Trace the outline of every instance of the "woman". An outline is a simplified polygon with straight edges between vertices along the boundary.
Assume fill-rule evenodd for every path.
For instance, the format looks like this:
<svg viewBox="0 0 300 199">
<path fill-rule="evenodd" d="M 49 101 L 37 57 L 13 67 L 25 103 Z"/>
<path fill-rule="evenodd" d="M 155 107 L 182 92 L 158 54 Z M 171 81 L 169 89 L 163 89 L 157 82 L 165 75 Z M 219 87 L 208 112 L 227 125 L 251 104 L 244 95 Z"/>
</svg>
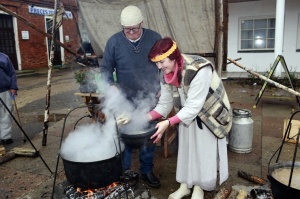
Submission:
<svg viewBox="0 0 300 199">
<path fill-rule="evenodd" d="M 176 180 L 180 183 L 180 189 L 169 195 L 169 199 L 179 199 L 191 194 L 191 190 L 193 187 L 192 199 L 204 199 L 204 194 L 203 190 L 211 191 L 215 188 L 217 180 L 217 171 L 219 171 L 220 177 L 220 184 L 224 182 L 228 177 L 228 165 L 226 139 L 218 139 L 209 129 L 205 119 L 197 117 L 202 110 L 207 99 L 208 94 L 214 89 L 211 84 L 217 78 L 220 90 L 222 90 L 224 100 L 229 112 L 227 130 L 230 129 L 231 125 L 230 105 L 222 83 L 219 77 L 213 73 L 213 66 L 209 61 L 199 56 L 181 54 L 175 42 L 171 38 L 167 37 L 157 41 L 151 50 L 148 56 L 152 62 L 155 62 L 157 66 L 161 71 L 161 95 L 157 105 L 149 114 L 152 120 L 167 116 L 174 107 L 176 115 L 160 122 L 156 126 L 157 131 L 152 135 L 151 139 L 154 139 L 154 143 L 158 142 L 168 127 L 179 123 L 179 141 Z"/>
</svg>

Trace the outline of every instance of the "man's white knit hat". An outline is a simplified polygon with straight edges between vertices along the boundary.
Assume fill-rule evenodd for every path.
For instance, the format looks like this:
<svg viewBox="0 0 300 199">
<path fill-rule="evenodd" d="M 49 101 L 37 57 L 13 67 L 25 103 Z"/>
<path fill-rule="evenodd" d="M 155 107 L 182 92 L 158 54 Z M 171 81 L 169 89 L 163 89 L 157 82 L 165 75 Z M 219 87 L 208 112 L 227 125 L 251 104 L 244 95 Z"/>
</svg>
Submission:
<svg viewBox="0 0 300 199">
<path fill-rule="evenodd" d="M 122 27 L 123 26 L 132 26 L 140 24 L 143 20 L 143 16 L 140 9 L 139 8 L 135 6 L 129 5 L 122 10 L 120 19 Z"/>
</svg>

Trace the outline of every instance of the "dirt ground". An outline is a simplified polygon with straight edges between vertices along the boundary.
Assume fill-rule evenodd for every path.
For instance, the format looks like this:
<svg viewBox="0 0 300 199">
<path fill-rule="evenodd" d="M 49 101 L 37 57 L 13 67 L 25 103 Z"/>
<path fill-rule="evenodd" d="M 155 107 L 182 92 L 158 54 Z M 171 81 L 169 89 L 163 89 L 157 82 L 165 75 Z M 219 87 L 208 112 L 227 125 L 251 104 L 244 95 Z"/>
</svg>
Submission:
<svg viewBox="0 0 300 199">
<path fill-rule="evenodd" d="M 7 152 L 15 147 L 36 148 L 39 152 L 40 156 L 35 158 L 29 157 L 17 157 L 0 165 L 0 199 L 5 198 L 18 198 L 22 199 L 49 198 L 54 195 L 58 199 L 56 191 L 58 186 L 66 180 L 62 163 L 58 155 L 59 145 L 62 138 L 63 129 L 67 132 L 71 131 L 76 121 L 82 116 L 88 114 L 87 109 L 82 109 L 73 112 L 67 117 L 67 121 L 64 120 L 65 115 L 75 108 L 84 105 L 82 97 L 75 95 L 79 87 L 76 83 L 73 76 L 78 66 L 71 66 L 53 71 L 51 91 L 50 120 L 46 146 L 42 146 L 43 119 L 45 108 L 47 74 L 47 70 L 39 70 L 35 75 L 18 78 L 19 92 L 16 98 L 17 106 L 21 119 L 21 123 L 22 128 L 26 134 L 27 142 L 24 143 L 22 133 L 19 127 L 15 123 L 13 129 L 13 135 L 14 143 L 5 147 Z M 255 99 L 261 87 L 258 85 L 246 85 L 233 79 L 225 79 L 224 84 L 233 108 L 249 109 L 252 113 L 253 125 L 253 144 L 251 153 L 236 153 L 228 150 L 229 164 L 229 177 L 227 181 L 221 185 L 217 186 L 215 191 L 205 192 L 205 199 L 214 198 L 218 191 L 222 188 L 239 190 L 243 189 L 247 190 L 261 185 L 242 178 L 237 175 L 239 169 L 261 178 L 267 180 L 268 163 L 271 157 L 280 145 L 283 131 L 283 119 L 289 118 L 294 111 L 299 110 L 299 105 L 293 95 L 279 89 L 266 89 L 256 108 L 252 108 L 255 103 Z M 177 140 L 175 139 L 168 147 L 168 158 L 164 156 L 165 145 L 157 146 L 154 173 L 160 178 L 162 186 L 158 189 L 148 188 L 154 198 L 161 199 L 167 198 L 169 194 L 175 191 L 179 186 L 175 178 L 176 174 Z M 133 158 L 133 170 L 138 171 L 138 151 L 134 151 Z M 293 151 L 293 144 L 286 144 L 289 148 L 289 152 L 284 153 L 284 158 L 291 161 L 291 151 Z M 86 123 L 91 121 L 84 119 L 79 123 Z M 269 184 L 265 184 L 264 188 L 270 188 Z M 55 179 L 54 174 L 58 174 Z M 16 110 L 14 113 L 16 117 Z"/>
</svg>

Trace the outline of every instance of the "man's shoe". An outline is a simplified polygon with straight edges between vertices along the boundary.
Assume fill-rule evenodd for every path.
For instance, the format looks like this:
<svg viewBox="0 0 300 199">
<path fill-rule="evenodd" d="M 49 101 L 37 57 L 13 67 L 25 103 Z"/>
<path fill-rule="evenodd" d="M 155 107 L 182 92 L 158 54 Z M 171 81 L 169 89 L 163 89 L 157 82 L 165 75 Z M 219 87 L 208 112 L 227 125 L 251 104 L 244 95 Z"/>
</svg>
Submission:
<svg viewBox="0 0 300 199">
<path fill-rule="evenodd" d="M 161 184 L 158 178 L 156 178 L 154 174 L 152 173 L 154 172 L 152 172 L 145 174 L 141 174 L 140 179 L 144 181 L 146 181 L 146 182 L 150 187 L 157 188 L 161 186 Z"/>
<path fill-rule="evenodd" d="M 14 143 L 12 142 L 14 141 L 10 138 L 8 139 L 1 140 L 1 143 L 6 145 Z"/>
</svg>

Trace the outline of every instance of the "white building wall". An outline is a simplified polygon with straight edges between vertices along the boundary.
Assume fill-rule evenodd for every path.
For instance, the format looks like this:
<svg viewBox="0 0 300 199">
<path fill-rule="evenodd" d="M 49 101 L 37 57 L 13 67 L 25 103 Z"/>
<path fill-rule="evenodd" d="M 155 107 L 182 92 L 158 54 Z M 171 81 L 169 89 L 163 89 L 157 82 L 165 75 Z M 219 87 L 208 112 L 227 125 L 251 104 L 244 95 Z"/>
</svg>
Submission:
<svg viewBox="0 0 300 199">
<path fill-rule="evenodd" d="M 239 28 L 239 19 L 245 17 L 268 16 L 276 17 L 276 0 L 264 0 L 260 1 L 256 1 L 237 3 L 229 3 L 229 13 L 228 36 L 228 57 L 232 59 L 243 58 L 237 61 L 248 69 L 257 72 L 264 72 L 269 71 L 275 60 L 274 52 L 238 52 Z M 292 72 L 300 72 L 300 52 L 296 52 L 297 34 L 299 35 L 297 28 L 298 24 L 298 16 L 300 12 L 300 0 L 285 0 L 286 3 L 285 8 L 285 17 L 283 49 L 283 54 L 282 54 L 285 59 L 288 69 Z M 229 64 L 227 67 L 227 72 L 243 72 L 243 70 L 233 64 Z"/>
</svg>

